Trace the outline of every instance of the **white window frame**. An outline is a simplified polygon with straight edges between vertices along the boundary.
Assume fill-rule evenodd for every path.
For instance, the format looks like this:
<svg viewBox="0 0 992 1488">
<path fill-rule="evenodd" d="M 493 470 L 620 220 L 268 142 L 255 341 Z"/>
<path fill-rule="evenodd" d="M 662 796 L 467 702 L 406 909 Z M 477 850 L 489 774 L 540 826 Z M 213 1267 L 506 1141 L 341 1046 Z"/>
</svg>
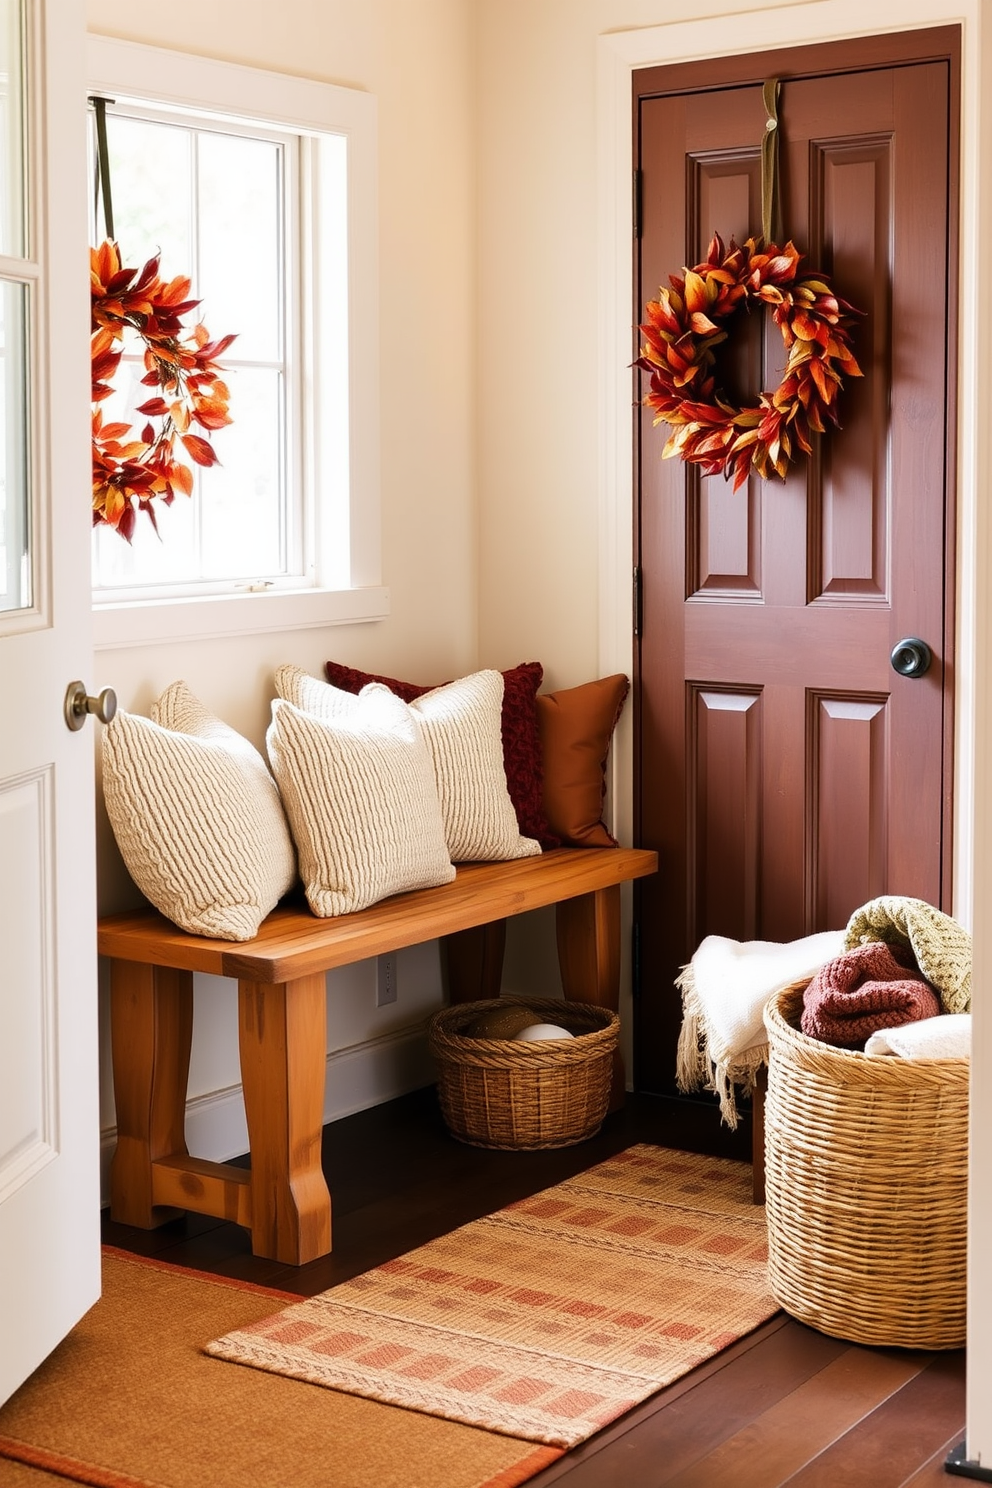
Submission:
<svg viewBox="0 0 992 1488">
<path fill-rule="evenodd" d="M 377 219 L 377 108 L 375 96 L 357 90 L 90 34 L 87 44 L 88 85 L 92 93 L 144 99 L 151 105 L 259 121 L 295 131 L 312 141 L 313 170 L 321 170 L 320 136 L 343 136 L 346 142 L 347 198 L 346 264 L 327 264 L 327 272 L 347 273 L 347 330 L 328 323 L 332 309 L 317 297 L 312 325 L 305 328 L 303 371 L 313 388 L 313 424 L 319 421 L 324 450 L 314 449 L 314 428 L 305 429 L 304 464 L 314 488 L 314 555 L 317 584 L 306 588 L 173 599 L 111 600 L 94 604 L 94 637 L 96 650 L 383 619 L 389 614 L 389 594 L 381 583 L 381 536 L 379 482 L 378 246 Z M 304 244 L 323 241 L 319 222 L 303 233 Z M 326 351 L 335 345 L 347 348 L 336 367 Z M 326 354 L 318 367 L 313 348 L 319 344 Z M 344 460 L 333 455 L 346 448 Z"/>
</svg>

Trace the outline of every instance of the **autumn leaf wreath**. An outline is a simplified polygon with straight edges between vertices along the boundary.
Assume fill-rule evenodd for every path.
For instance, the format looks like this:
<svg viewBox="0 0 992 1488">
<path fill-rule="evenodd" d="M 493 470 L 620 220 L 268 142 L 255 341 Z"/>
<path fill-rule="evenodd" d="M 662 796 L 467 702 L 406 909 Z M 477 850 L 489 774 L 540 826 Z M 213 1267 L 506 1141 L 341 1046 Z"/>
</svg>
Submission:
<svg viewBox="0 0 992 1488">
<path fill-rule="evenodd" d="M 799 452 L 812 453 L 811 434 L 824 432 L 827 421 L 838 425 L 837 400 L 845 376 L 862 376 L 851 348 L 850 329 L 857 311 L 834 294 L 826 277 L 816 272 L 800 276 L 801 256 L 791 241 L 782 247 L 751 237 L 741 246 L 731 238 L 728 248 L 715 233 L 704 262 L 669 278 L 669 286 L 646 306 L 641 355 L 635 364 L 650 374 L 650 387 L 642 402 L 673 428 L 662 458 L 678 457 L 709 475 L 723 474 L 737 491 L 752 472 L 766 479 L 773 473 L 783 478 Z M 762 392 L 754 406 L 736 407 L 715 384 L 715 348 L 728 339 L 726 323 L 740 306 L 768 305 L 779 328 L 787 355 L 783 378 L 774 392 Z"/>
<path fill-rule="evenodd" d="M 117 244 L 107 240 L 91 251 L 91 326 L 93 523 L 109 525 L 130 542 L 139 512 L 145 512 L 157 530 L 154 502 L 170 505 L 177 493 L 192 494 L 194 473 L 176 448 L 177 441 L 194 463 L 208 468 L 218 459 L 210 441 L 194 431 L 196 426 L 210 433 L 230 423 L 228 393 L 218 360 L 236 338 L 232 334 L 213 340 L 201 322 L 188 329 L 183 320 L 200 302 L 189 298 L 191 279 L 179 276 L 167 282 L 159 276 L 159 256 L 151 257 L 140 270 L 123 266 Z M 130 329 L 142 344 L 145 373 L 140 382 L 157 391 L 135 410 L 147 420 L 139 433 L 126 421 L 104 423 L 101 403 L 114 392 L 113 380 L 124 352 L 123 338 Z"/>
</svg>

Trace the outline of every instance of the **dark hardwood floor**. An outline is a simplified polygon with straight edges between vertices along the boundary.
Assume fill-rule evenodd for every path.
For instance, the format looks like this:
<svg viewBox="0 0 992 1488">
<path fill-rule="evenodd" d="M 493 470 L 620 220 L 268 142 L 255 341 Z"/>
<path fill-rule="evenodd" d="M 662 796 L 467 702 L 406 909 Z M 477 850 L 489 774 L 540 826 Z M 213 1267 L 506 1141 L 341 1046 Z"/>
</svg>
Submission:
<svg viewBox="0 0 992 1488">
<path fill-rule="evenodd" d="M 828 1338 L 780 1314 L 748 1337 L 654 1397 L 531 1480 L 532 1488 L 661 1488 L 920 1488 L 953 1482 L 943 1471 L 944 1456 L 964 1435 L 964 1354 L 863 1348 Z M 640 1140 L 747 1159 L 751 1142 L 745 1126 L 733 1135 L 717 1124 L 715 1108 L 703 1103 L 630 1096 L 624 1110 L 609 1117 L 598 1137 L 577 1147 L 534 1153 L 491 1152 L 464 1146 L 447 1135 L 431 1088 L 325 1127 L 323 1159 L 334 1205 L 334 1252 L 299 1269 L 252 1256 L 247 1232 L 232 1224 L 191 1215 L 147 1233 L 104 1219 L 103 1238 L 107 1244 L 183 1265 L 309 1296 L 522 1196 L 561 1180 Z"/>
</svg>

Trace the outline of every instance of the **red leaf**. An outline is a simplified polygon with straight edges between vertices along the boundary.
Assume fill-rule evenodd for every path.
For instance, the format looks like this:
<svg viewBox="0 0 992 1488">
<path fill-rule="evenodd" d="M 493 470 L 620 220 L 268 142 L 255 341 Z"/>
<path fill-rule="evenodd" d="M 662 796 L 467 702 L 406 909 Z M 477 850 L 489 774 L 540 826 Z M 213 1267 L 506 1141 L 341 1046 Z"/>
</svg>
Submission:
<svg viewBox="0 0 992 1488">
<path fill-rule="evenodd" d="M 133 505 L 128 501 L 117 525 L 117 530 L 122 537 L 130 543 L 132 538 L 136 520 L 136 514 Z"/>
<path fill-rule="evenodd" d="M 207 467 L 217 464 L 217 456 L 212 446 L 205 440 L 197 435 L 185 434 L 180 437 L 182 443 L 197 464 Z"/>
</svg>

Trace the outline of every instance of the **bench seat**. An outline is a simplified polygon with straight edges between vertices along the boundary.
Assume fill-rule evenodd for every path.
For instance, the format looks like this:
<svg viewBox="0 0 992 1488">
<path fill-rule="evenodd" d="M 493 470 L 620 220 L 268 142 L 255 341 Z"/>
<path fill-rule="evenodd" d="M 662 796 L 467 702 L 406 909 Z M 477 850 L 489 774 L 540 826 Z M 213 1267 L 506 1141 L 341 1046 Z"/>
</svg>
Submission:
<svg viewBox="0 0 992 1488">
<path fill-rule="evenodd" d="M 454 1003 L 499 995 L 506 917 L 555 904 L 559 961 L 565 998 L 618 1009 L 620 963 L 620 884 L 656 872 L 657 855 L 644 849 L 563 849 L 509 862 L 460 865 L 452 883 L 391 897 L 365 910 L 325 920 L 302 908 L 279 906 L 250 941 L 234 942 L 187 934 L 150 908 L 108 916 L 98 922 L 98 950 L 111 961 L 112 1054 L 118 1135 L 111 1173 L 111 1215 L 117 1221 L 150 1229 L 189 1209 L 249 1227 L 255 1254 L 301 1265 L 331 1250 L 331 1200 L 321 1168 L 321 1140 L 326 1064 L 326 971 L 434 939 L 443 942 L 449 996 Z M 251 1160 L 250 1170 L 189 1156 L 185 1138 L 185 1113 L 192 1027 L 194 971 L 235 979 L 239 987 L 239 1050 Z M 623 1075 L 618 1056 L 613 1104 L 623 1099 Z"/>
</svg>

